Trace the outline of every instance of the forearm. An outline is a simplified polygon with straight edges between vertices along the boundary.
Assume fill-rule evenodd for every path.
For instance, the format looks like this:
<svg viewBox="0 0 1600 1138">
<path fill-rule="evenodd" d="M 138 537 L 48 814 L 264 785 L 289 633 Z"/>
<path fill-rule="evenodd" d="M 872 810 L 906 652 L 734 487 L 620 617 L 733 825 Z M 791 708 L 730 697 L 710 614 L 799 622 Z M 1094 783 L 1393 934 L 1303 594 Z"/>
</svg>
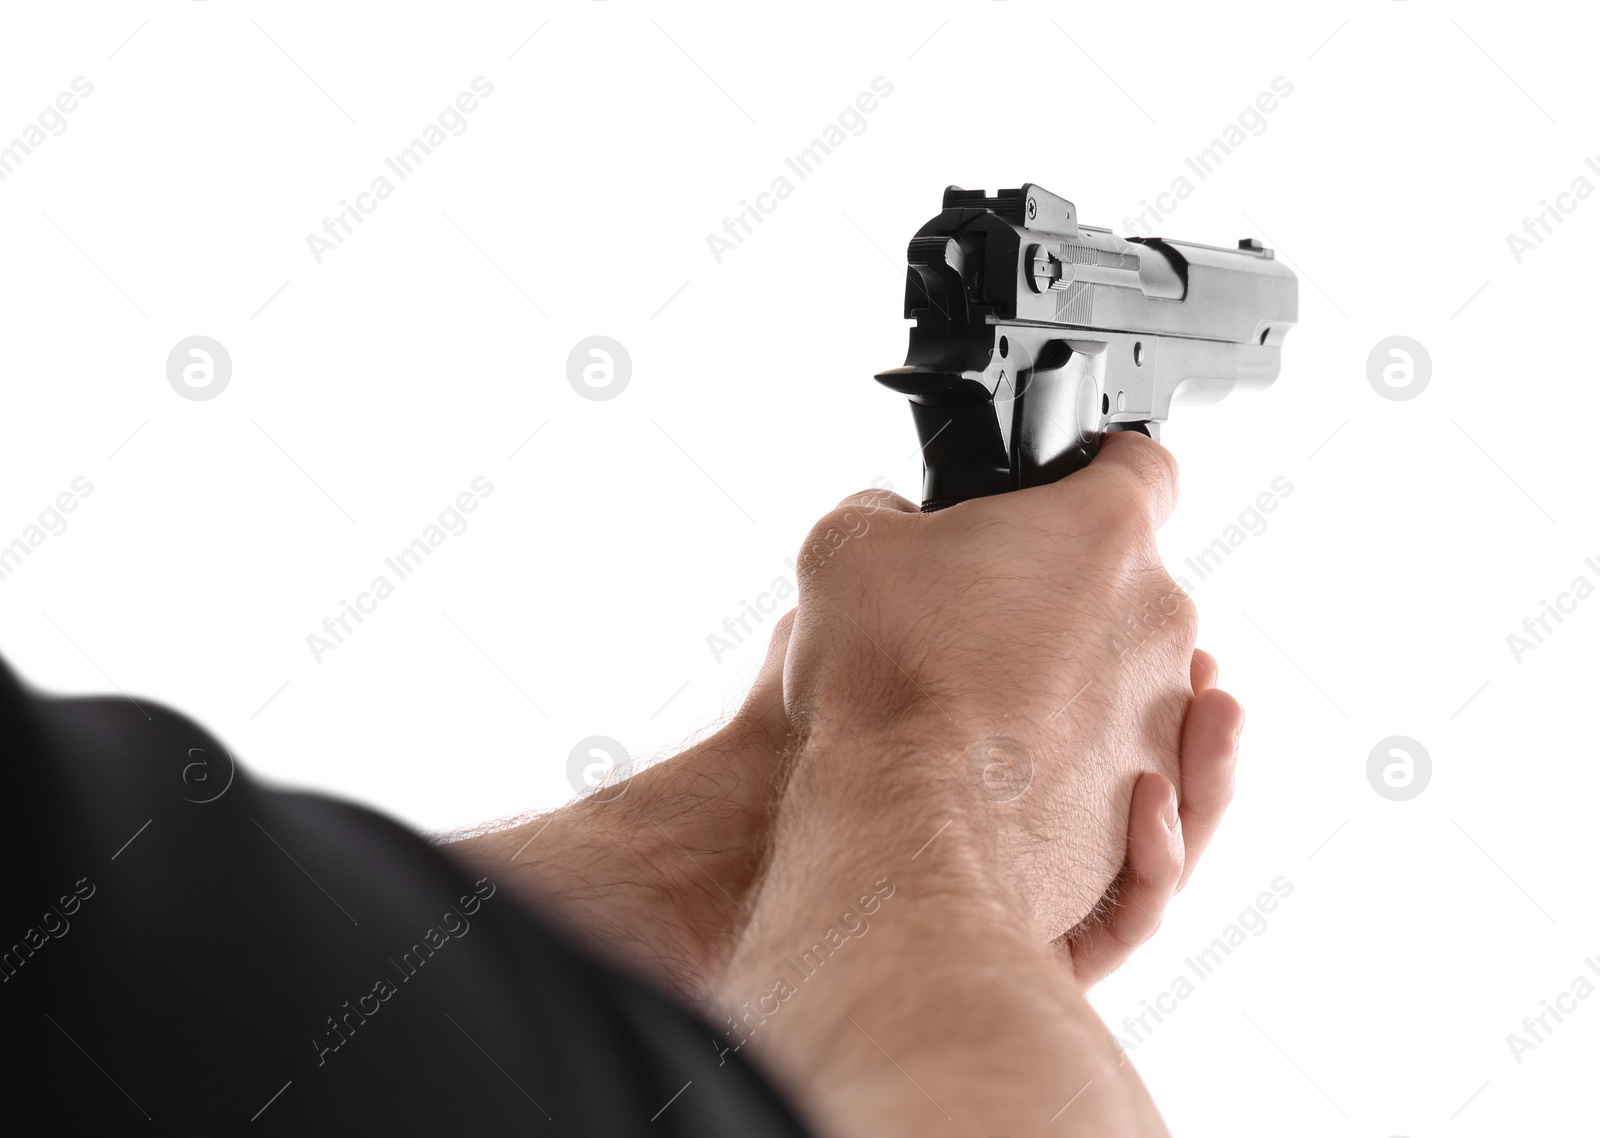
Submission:
<svg viewBox="0 0 1600 1138">
<path fill-rule="evenodd" d="M 891 795 L 872 792 L 887 780 L 865 778 L 855 785 L 807 786 L 808 753 L 803 752 L 780 811 L 775 851 L 759 889 L 753 916 L 715 999 L 727 1043 L 767 1066 L 824 1133 L 843 1137 L 892 1135 L 1165 1134 L 1142 1085 L 1084 999 L 1069 970 L 1045 943 L 1026 905 L 1006 879 L 1002 852 L 978 809 L 954 787 L 908 780 Z M 903 763 L 894 747 L 851 740 L 851 765 Z M 834 760 L 824 768 L 836 774 L 848 765 Z M 806 751 L 830 745 L 813 739 Z"/>
<path fill-rule="evenodd" d="M 691 1001 L 703 997 L 710 979 L 720 970 L 746 917 L 742 906 L 757 865 L 755 854 L 763 840 L 783 743 L 758 723 L 740 721 L 676 756 L 653 765 L 614 788 L 605 789 L 562 808 L 448 842 L 444 849 L 474 870 L 488 872 L 596 950 Z"/>
</svg>

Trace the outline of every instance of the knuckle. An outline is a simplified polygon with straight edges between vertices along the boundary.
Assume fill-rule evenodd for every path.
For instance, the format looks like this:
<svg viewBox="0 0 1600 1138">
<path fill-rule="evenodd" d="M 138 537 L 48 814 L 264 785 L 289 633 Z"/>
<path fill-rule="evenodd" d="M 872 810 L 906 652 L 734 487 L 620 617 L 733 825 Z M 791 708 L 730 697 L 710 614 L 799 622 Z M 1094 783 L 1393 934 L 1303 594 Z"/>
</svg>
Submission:
<svg viewBox="0 0 1600 1138">
<path fill-rule="evenodd" d="M 1179 482 L 1179 466 L 1175 455 L 1158 441 L 1148 440 L 1149 444 L 1141 449 L 1148 464 L 1148 472 L 1152 478 L 1164 491 L 1176 494 Z"/>
<path fill-rule="evenodd" d="M 868 536 L 883 520 L 882 515 L 868 506 L 849 499 L 822 517 L 809 531 L 801 549 L 797 565 L 807 577 L 813 577 L 829 565 L 845 557 L 859 554 Z"/>
<path fill-rule="evenodd" d="M 887 488 L 881 487 L 870 487 L 848 496 L 841 501 L 836 509 L 843 509 L 853 507 L 871 512 L 887 509 L 899 512 L 914 512 L 917 508 L 902 496 Z"/>
<path fill-rule="evenodd" d="M 1118 508 L 1112 510 L 1106 522 L 1105 533 L 1107 537 L 1130 550 L 1146 548 L 1153 540 L 1154 529 L 1148 504 L 1141 495 L 1137 502 L 1124 501 L 1112 504 Z"/>
<path fill-rule="evenodd" d="M 1150 574 L 1142 591 L 1141 603 L 1153 626 L 1161 628 L 1175 642 L 1185 647 L 1188 654 L 1192 656 L 1193 644 L 1198 634 L 1198 611 L 1192 599 L 1161 569 Z"/>
<path fill-rule="evenodd" d="M 1171 609 L 1175 630 L 1186 645 L 1192 645 L 1198 636 L 1199 620 L 1198 610 L 1193 600 L 1169 578 L 1168 587 L 1164 595 L 1164 601 Z"/>
<path fill-rule="evenodd" d="M 1147 504 L 1135 489 L 1121 494 L 1108 486 L 1105 493 L 1090 494 L 1083 503 L 1080 512 L 1081 519 L 1091 531 L 1110 544 L 1128 547 L 1137 547 L 1153 533 Z"/>
<path fill-rule="evenodd" d="M 1142 484 L 1152 493 L 1158 495 L 1176 492 L 1180 470 L 1175 455 L 1158 441 L 1133 432 L 1133 447 L 1129 458 L 1130 464 L 1136 471 Z"/>
</svg>

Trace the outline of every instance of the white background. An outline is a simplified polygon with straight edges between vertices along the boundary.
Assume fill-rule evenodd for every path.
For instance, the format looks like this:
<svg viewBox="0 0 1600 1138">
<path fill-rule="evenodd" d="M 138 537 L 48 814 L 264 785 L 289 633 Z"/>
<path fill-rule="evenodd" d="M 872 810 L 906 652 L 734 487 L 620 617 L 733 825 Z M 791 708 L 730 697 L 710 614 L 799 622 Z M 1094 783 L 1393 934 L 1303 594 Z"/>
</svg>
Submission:
<svg viewBox="0 0 1600 1138">
<path fill-rule="evenodd" d="M 568 800 L 567 754 L 582 737 L 611 735 L 641 758 L 669 752 L 732 709 L 752 673 L 766 635 L 715 661 L 706 636 L 773 583 L 814 517 L 874 479 L 914 496 L 918 473 L 908 411 L 870 375 L 903 359 L 903 247 L 950 183 L 993 189 L 1033 180 L 1074 200 L 1090 223 L 1115 227 L 1186 173 L 1194 188 L 1160 228 L 1199 242 L 1260 235 L 1301 274 L 1301 314 L 1275 388 L 1180 414 L 1165 436 L 1184 467 L 1184 500 L 1162 538 L 1171 568 L 1194 586 L 1207 646 L 1249 711 L 1237 802 L 1203 869 L 1153 942 L 1094 998 L 1116 1029 L 1280 875 L 1294 892 L 1133 1054 L 1176 1133 L 1412 1136 L 1589 1131 L 1600 998 L 1590 999 L 1519 1065 L 1505 1039 L 1600 954 L 1594 895 L 1592 698 L 1600 600 L 1587 600 L 1519 663 L 1506 636 L 1594 567 L 1591 322 L 1598 204 L 1586 200 L 1518 264 L 1506 241 L 1599 154 L 1585 10 L 1414 2 L 1285 5 L 811 4 L 780 9 L 628 3 L 291 6 L 154 0 L 6 12 L 0 140 L 17 136 L 80 75 L 94 90 L 0 185 L 6 399 L 0 422 L 0 543 L 16 538 L 79 475 L 94 491 L 0 586 L 0 646 L 13 666 L 45 689 L 159 698 L 206 722 L 258 774 L 361 798 L 431 831 Z M 319 664 L 305 639 L 481 474 L 495 491 L 443 547 Z M 305 240 L 480 75 L 494 93 L 320 265 Z M 881 75 L 894 92 L 741 246 L 717 263 L 705 240 Z M 595 333 L 621 340 L 633 359 L 630 385 L 609 402 L 579 398 L 565 376 L 573 344 Z M 1368 752 L 1389 735 L 1412 736 L 1432 755 L 1432 781 L 1410 802 L 1386 801 L 1367 782 Z M 220 397 L 191 402 L 167 384 L 167 353 L 192 334 L 224 343 L 234 372 Z M 1433 379 L 1417 399 L 1392 401 L 1367 383 L 1368 352 L 1396 333 L 1426 345 Z M 1184 166 L 1281 75 L 1294 91 L 1209 179 Z M 1294 490 L 1210 578 L 1182 568 L 1281 475 Z"/>
</svg>

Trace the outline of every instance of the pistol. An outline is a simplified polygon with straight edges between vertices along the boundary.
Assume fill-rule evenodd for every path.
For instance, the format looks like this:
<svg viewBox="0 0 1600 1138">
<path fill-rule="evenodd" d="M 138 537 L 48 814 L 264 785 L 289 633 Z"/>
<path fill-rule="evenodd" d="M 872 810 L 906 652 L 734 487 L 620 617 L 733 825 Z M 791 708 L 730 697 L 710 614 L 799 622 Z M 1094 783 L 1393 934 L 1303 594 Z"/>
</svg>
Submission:
<svg viewBox="0 0 1600 1138">
<path fill-rule="evenodd" d="M 1235 250 L 1164 238 L 1118 238 L 1110 230 L 1080 224 L 1074 204 L 1031 183 L 988 196 L 981 190 L 945 189 L 942 210 L 909 241 L 904 316 L 913 323 L 905 365 L 878 373 L 875 379 L 909 398 L 924 460 L 923 511 L 936 510 L 970 499 L 1055 481 L 1090 463 L 1107 431 L 1138 430 L 1156 439 L 1173 402 L 1212 403 L 1233 391 L 1264 388 L 1277 378 L 1283 339 L 1298 320 L 1298 278 L 1256 239 L 1244 239 Z"/>
</svg>

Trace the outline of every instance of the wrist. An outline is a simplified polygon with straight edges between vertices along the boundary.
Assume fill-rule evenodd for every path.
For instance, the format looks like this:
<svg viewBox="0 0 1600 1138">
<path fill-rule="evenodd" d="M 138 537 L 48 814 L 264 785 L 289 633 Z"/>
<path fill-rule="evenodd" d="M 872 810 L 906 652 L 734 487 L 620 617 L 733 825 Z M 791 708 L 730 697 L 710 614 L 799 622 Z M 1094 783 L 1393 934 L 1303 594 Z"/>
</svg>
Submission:
<svg viewBox="0 0 1600 1138">
<path fill-rule="evenodd" d="M 906 769 L 899 739 L 832 744 L 814 734 L 801 749 L 779 810 L 774 849 L 753 902 L 753 916 L 711 1001 L 724 1048 L 761 1063 L 807 1108 L 820 1132 L 839 1134 L 1023 1133 L 1043 1127 L 1074 1088 L 1045 1105 L 1069 1076 L 1077 1087 L 1091 1081 L 1120 1097 L 1125 1079 L 1106 1032 L 1035 925 L 1027 904 L 1005 874 L 1005 847 L 964 795 L 913 777 L 882 774 Z"/>
<path fill-rule="evenodd" d="M 792 755 L 774 827 L 774 854 L 762 878 L 760 903 L 769 904 L 771 893 L 784 889 L 847 902 L 861 886 L 884 877 L 927 878 L 918 891 L 960 898 L 1010 927 L 1029 927 L 1026 904 L 1006 873 L 1007 837 L 993 812 L 995 804 L 974 793 L 960 760 L 960 748 L 930 731 L 921 743 L 894 731 L 844 733 L 815 726 Z"/>
<path fill-rule="evenodd" d="M 1033 928 L 1041 941 L 1052 941 L 1090 916 L 1125 863 L 1127 800 L 1135 774 L 1122 778 L 1086 753 L 1071 752 L 1065 743 L 1039 755 L 1004 733 L 975 737 L 971 729 L 931 715 L 920 715 L 869 731 L 811 718 L 805 738 L 793 757 L 779 817 L 780 831 L 786 818 L 808 817 L 812 828 L 833 835 L 810 840 L 812 848 L 873 848 L 882 859 L 907 858 L 928 844 L 958 846 L 959 862 L 1011 908 L 1016 927 Z"/>
</svg>

